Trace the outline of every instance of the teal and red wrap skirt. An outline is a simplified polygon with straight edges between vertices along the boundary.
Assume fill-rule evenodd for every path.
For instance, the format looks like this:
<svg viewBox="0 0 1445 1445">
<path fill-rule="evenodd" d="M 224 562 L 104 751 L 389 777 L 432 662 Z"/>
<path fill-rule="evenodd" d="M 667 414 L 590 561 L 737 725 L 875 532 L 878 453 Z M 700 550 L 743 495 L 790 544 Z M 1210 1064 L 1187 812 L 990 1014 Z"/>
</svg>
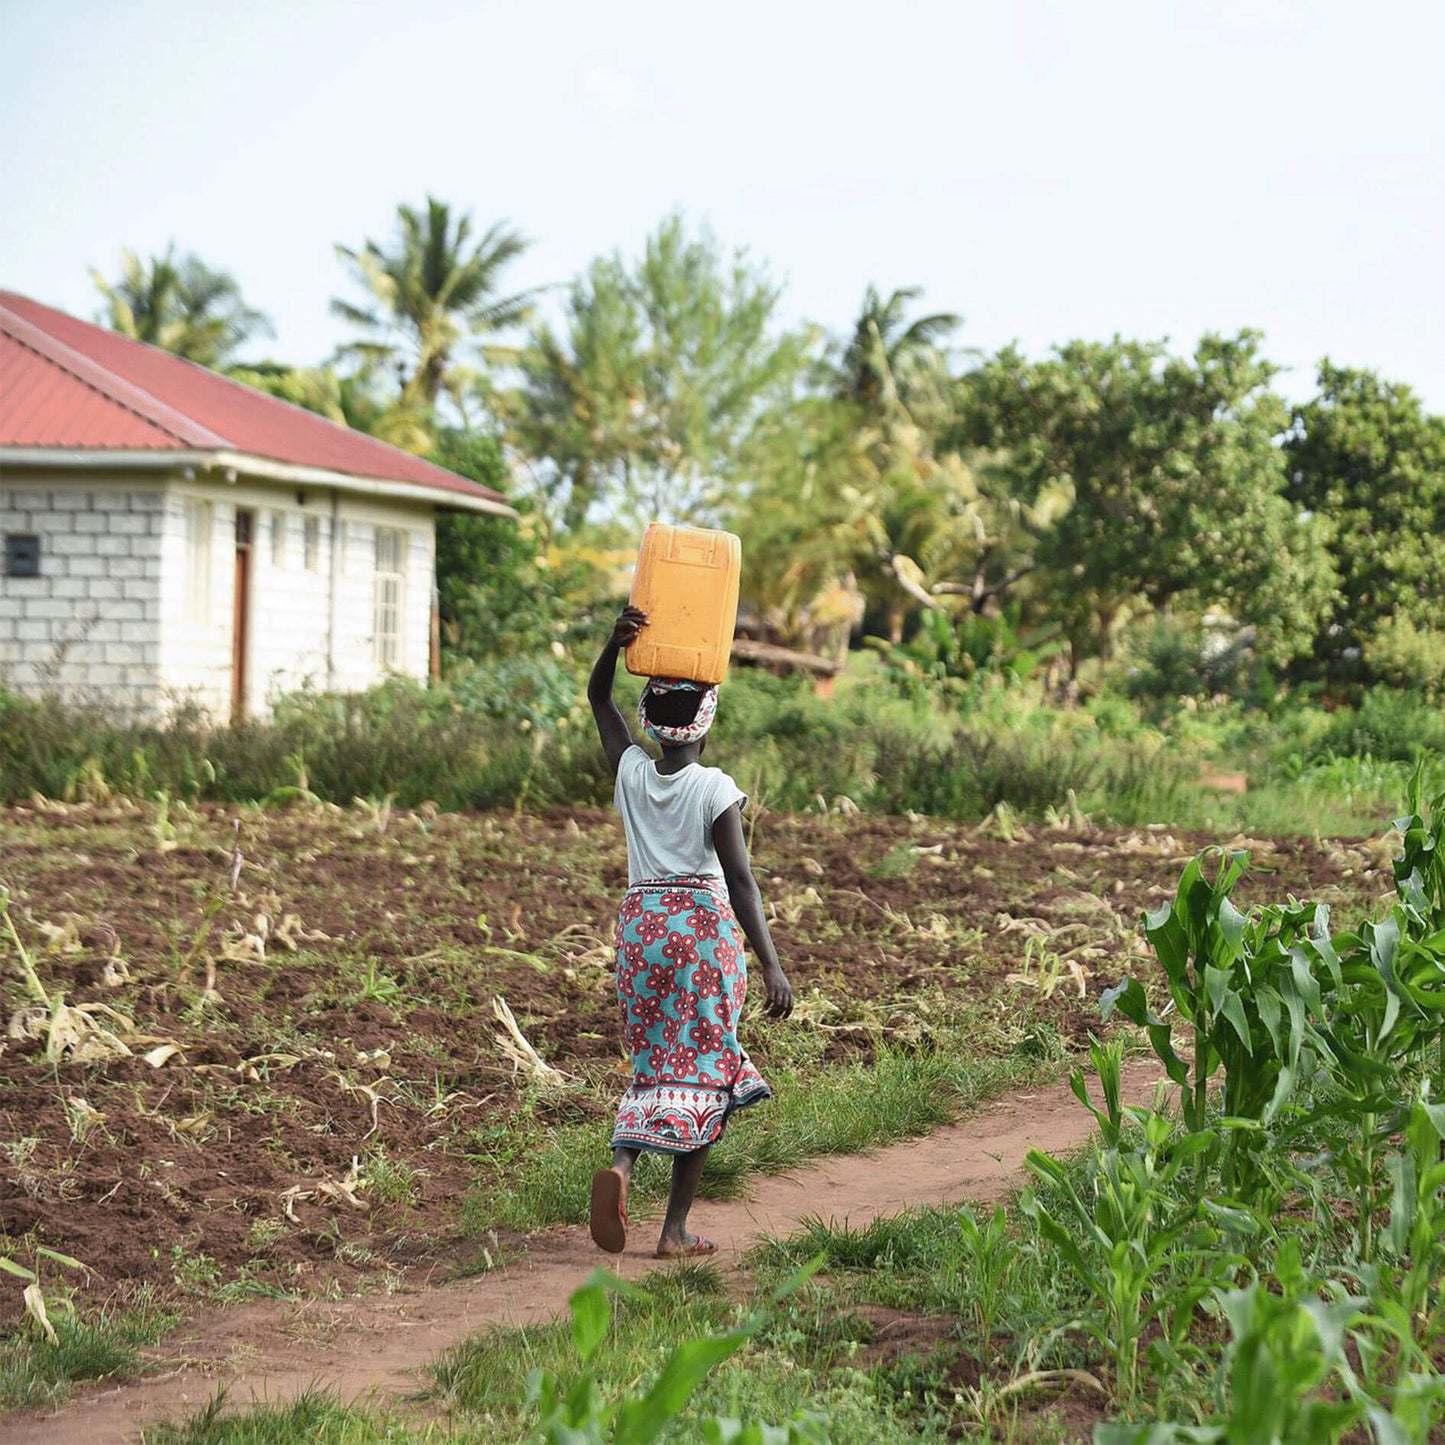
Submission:
<svg viewBox="0 0 1445 1445">
<path fill-rule="evenodd" d="M 620 907 L 616 935 L 616 977 L 625 1041 L 632 1057 L 632 1081 L 619 1106 L 612 1145 L 677 1154 L 688 1153 L 718 1141 L 732 1112 L 771 1096 L 771 1091 L 740 1045 L 736 1031 L 748 987 L 741 929 L 716 879 L 680 878 L 642 881 L 630 887 Z"/>
</svg>

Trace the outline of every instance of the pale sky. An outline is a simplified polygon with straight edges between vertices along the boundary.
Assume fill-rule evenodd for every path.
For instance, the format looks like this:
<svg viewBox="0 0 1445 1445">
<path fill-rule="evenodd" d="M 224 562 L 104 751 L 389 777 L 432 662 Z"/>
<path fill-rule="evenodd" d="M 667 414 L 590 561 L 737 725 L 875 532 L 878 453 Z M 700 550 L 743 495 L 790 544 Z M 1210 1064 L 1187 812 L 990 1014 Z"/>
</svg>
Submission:
<svg viewBox="0 0 1445 1445">
<path fill-rule="evenodd" d="M 88 318 L 99 306 L 87 268 L 115 274 L 121 247 L 159 253 L 169 241 L 236 275 L 249 302 L 272 316 L 279 336 L 259 350 L 297 364 L 321 361 L 347 333 L 326 306 L 346 285 L 332 244 L 391 239 L 396 204 L 434 194 L 486 224 L 505 218 L 535 242 L 511 275 L 516 287 L 567 282 L 599 252 L 630 252 L 671 208 L 710 223 L 726 245 L 744 245 L 786 285 L 784 317 L 844 329 L 867 286 L 923 285 L 925 306 L 964 314 L 960 344 L 990 350 L 1015 339 L 1032 355 L 1073 337 L 1164 337 L 1183 351 L 1205 330 L 1262 329 L 1288 396 L 1307 397 L 1321 355 L 1411 384 L 1434 410 L 1445 411 L 1445 10 L 1442 0 L 963 0 L 693 3 L 316 0 L 0 0 L 0 284 Z"/>
</svg>

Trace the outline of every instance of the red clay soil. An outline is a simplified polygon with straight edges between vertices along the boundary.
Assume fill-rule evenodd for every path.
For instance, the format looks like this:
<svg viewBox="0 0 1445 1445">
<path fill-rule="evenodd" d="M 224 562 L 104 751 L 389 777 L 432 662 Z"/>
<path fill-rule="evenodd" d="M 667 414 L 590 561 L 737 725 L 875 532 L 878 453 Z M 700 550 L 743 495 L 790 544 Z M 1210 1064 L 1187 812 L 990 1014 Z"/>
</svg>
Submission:
<svg viewBox="0 0 1445 1445">
<path fill-rule="evenodd" d="M 194 1413 L 224 1385 L 233 1404 L 285 1401 L 311 1386 L 326 1386 L 348 1400 L 365 1398 L 393 1404 L 419 1387 L 418 1370 L 437 1354 L 486 1326 L 545 1323 L 564 1310 L 568 1296 L 601 1263 L 628 1278 L 662 1266 L 651 1257 L 655 1224 L 637 1223 L 622 1256 L 602 1256 L 580 1228 L 535 1235 L 518 1263 L 473 1279 L 387 1296 L 207 1310 L 150 1354 L 156 1372 L 134 1384 L 93 1388 L 54 1414 L 13 1416 L 4 1421 L 6 1445 L 108 1445 L 135 1440 L 148 1422 Z M 1090 1119 L 1064 1084 L 1001 1098 L 964 1122 L 866 1156 L 834 1157 L 784 1176 L 758 1181 L 743 1202 L 699 1204 L 694 1221 L 720 1245 L 718 1263 L 736 1271 L 745 1251 L 768 1235 L 784 1236 L 815 1216 L 856 1226 L 909 1206 L 998 1200 L 1016 1186 L 1027 1150 L 1069 1151 L 1086 1140 Z M 1125 1095 L 1129 1102 L 1148 1102 L 1160 1077 L 1156 1066 L 1141 1063 L 1126 1070 Z"/>
</svg>

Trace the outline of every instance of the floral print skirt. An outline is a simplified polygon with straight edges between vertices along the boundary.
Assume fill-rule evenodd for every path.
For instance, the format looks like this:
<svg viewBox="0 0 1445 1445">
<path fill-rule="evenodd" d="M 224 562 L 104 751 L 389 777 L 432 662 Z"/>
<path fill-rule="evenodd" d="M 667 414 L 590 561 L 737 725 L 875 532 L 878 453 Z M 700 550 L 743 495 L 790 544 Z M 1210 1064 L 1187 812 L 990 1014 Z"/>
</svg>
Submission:
<svg viewBox="0 0 1445 1445">
<path fill-rule="evenodd" d="M 625 1040 L 632 1057 L 633 1079 L 618 1109 L 612 1145 L 679 1154 L 716 1143 L 733 1111 L 771 1096 L 771 1090 L 742 1049 L 736 1031 L 748 987 L 741 929 L 716 879 L 680 878 L 642 881 L 630 887 L 620 907 L 616 937 L 617 983 Z"/>
</svg>

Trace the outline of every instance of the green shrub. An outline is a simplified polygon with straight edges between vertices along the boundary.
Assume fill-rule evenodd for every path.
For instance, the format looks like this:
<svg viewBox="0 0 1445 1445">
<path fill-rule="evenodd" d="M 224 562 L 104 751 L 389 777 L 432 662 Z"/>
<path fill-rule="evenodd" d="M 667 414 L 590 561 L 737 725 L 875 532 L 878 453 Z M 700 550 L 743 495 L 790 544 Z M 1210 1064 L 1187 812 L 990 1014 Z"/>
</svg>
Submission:
<svg viewBox="0 0 1445 1445">
<path fill-rule="evenodd" d="M 1445 710 L 1422 694 L 1379 686 L 1366 691 L 1357 708 L 1336 712 L 1327 728 L 1314 743 L 1309 755 L 1316 760 L 1332 757 L 1358 757 L 1411 762 L 1422 752 L 1445 752 Z"/>
<path fill-rule="evenodd" d="M 987 672 L 947 692 L 929 686 L 902 693 L 883 662 L 870 654 L 853 658 L 829 701 L 814 697 L 809 680 L 735 668 L 729 678 L 708 760 L 728 768 L 757 805 L 789 812 L 850 803 L 867 812 L 915 812 L 960 820 L 979 819 L 1002 803 L 1027 817 L 1080 808 L 1098 821 L 1237 829 L 1363 831 L 1404 782 L 1405 762 L 1423 748 L 1445 754 L 1445 718 L 1420 695 L 1376 689 L 1355 712 L 1331 714 L 1294 703 L 1265 718 L 1236 704 L 1200 705 L 1188 700 L 1150 726 L 1137 703 L 1112 692 L 1096 695 L 1079 708 L 1049 706 L 1039 683 Z M 233 801 L 315 797 L 344 805 L 357 797 L 392 797 L 402 807 L 432 801 L 443 808 L 607 806 L 613 790 L 585 702 L 585 679 L 577 663 L 549 651 L 457 666 L 447 683 L 431 688 L 401 677 L 354 696 L 304 691 L 276 698 L 271 718 L 218 726 L 191 705 L 178 705 L 165 726 L 100 707 L 0 694 L 0 801 L 48 796 L 93 801 L 110 793 Z M 1224 802 L 1201 791 L 1197 779 L 1209 759 L 1250 773 L 1251 797 Z M 640 683 L 625 674 L 615 684 L 618 706 L 631 717 Z"/>
<path fill-rule="evenodd" d="M 1419 628 L 1407 615 L 1397 615 L 1382 625 L 1364 644 L 1364 660 L 1371 672 L 1393 686 L 1417 690 L 1437 701 L 1445 694 L 1445 631 Z"/>
</svg>

